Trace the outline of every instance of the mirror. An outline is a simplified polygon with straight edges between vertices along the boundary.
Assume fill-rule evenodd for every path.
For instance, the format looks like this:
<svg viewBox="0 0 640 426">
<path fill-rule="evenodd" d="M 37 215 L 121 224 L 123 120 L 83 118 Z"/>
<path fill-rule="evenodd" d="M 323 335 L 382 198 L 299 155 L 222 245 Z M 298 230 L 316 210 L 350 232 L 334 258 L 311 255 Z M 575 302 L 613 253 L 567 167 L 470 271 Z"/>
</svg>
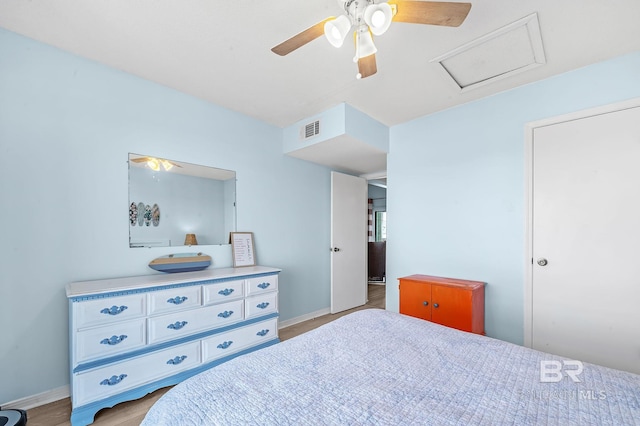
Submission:
<svg viewBox="0 0 640 426">
<path fill-rule="evenodd" d="M 229 232 L 236 232 L 236 173 L 232 171 L 197 165 L 149 156 L 129 153 L 129 247 L 161 247 L 168 246 L 229 244 Z"/>
</svg>

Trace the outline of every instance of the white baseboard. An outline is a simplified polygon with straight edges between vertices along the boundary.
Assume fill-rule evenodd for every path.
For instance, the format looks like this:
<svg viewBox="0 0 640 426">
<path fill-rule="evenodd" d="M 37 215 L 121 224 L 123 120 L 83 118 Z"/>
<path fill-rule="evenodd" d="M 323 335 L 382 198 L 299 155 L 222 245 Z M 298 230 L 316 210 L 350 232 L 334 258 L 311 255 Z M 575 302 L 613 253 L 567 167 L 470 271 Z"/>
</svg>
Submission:
<svg viewBox="0 0 640 426">
<path fill-rule="evenodd" d="M 329 307 L 324 309 L 307 314 L 291 319 L 279 322 L 278 328 L 281 329 L 309 320 L 325 315 L 332 313 Z"/>
<path fill-rule="evenodd" d="M 20 409 L 27 410 L 66 398 L 70 397 L 70 388 L 68 384 L 42 393 L 30 396 L 13 401 L 1 404 L 2 409 Z"/>
</svg>

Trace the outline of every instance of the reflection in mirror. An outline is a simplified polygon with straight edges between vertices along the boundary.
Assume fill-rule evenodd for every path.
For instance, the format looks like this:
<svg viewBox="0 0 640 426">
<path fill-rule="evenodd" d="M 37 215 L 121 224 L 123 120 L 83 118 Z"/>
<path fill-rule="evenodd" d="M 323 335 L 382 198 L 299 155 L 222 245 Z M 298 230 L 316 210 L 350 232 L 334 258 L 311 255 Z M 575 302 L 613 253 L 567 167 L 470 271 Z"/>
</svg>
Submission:
<svg viewBox="0 0 640 426">
<path fill-rule="evenodd" d="M 199 245 L 228 244 L 229 232 L 236 232 L 236 211 L 235 207 L 236 193 L 236 175 L 234 171 L 220 169 L 130 153 L 129 160 L 129 247 L 147 247 L 180 246 L 188 244 L 195 239 Z"/>
</svg>

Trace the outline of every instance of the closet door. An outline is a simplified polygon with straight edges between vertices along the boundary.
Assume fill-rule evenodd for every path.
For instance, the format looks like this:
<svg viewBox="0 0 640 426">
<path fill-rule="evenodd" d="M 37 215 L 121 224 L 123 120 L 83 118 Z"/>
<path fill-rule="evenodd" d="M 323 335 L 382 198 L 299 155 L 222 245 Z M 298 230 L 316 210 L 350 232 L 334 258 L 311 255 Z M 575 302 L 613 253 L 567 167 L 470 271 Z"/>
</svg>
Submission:
<svg viewBox="0 0 640 426">
<path fill-rule="evenodd" d="M 532 326 L 532 348 L 574 359 L 640 373 L 640 222 L 640 108 L 636 107 L 547 126 L 534 129 L 532 180 Z"/>
</svg>

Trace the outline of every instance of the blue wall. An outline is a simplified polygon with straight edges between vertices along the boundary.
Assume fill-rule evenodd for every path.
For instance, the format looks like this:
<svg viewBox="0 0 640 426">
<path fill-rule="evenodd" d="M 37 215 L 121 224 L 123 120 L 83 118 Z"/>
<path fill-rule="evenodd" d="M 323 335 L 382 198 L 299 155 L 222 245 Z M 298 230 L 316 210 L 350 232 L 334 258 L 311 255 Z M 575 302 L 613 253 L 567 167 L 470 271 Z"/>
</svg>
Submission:
<svg viewBox="0 0 640 426">
<path fill-rule="evenodd" d="M 523 320 L 525 233 L 524 127 L 528 122 L 640 96 L 640 51 L 625 56 L 580 69 L 455 108 L 420 118 L 392 128 L 388 161 L 388 199 L 387 282 L 391 284 L 387 286 L 387 309 L 398 311 L 397 277 L 418 273 L 486 281 L 486 330 L 488 335 L 516 343 L 523 344 Z"/>
<path fill-rule="evenodd" d="M 326 168 L 282 155 L 282 130 L 253 119 L 0 29 L 0 241 L 0 322 L 2 326 L 0 349 L 0 404 L 68 385 L 68 318 L 65 285 L 73 281 L 148 274 L 153 272 L 146 266 L 154 257 L 190 248 L 129 249 L 128 240 L 127 154 L 133 152 L 237 171 L 238 231 L 254 231 L 257 259 L 260 264 L 282 268 L 280 306 L 283 320 L 327 308 L 330 303 L 329 248 L 330 174 Z M 212 256 L 216 267 L 231 266 L 229 246 L 201 246 L 202 251 Z"/>
</svg>

